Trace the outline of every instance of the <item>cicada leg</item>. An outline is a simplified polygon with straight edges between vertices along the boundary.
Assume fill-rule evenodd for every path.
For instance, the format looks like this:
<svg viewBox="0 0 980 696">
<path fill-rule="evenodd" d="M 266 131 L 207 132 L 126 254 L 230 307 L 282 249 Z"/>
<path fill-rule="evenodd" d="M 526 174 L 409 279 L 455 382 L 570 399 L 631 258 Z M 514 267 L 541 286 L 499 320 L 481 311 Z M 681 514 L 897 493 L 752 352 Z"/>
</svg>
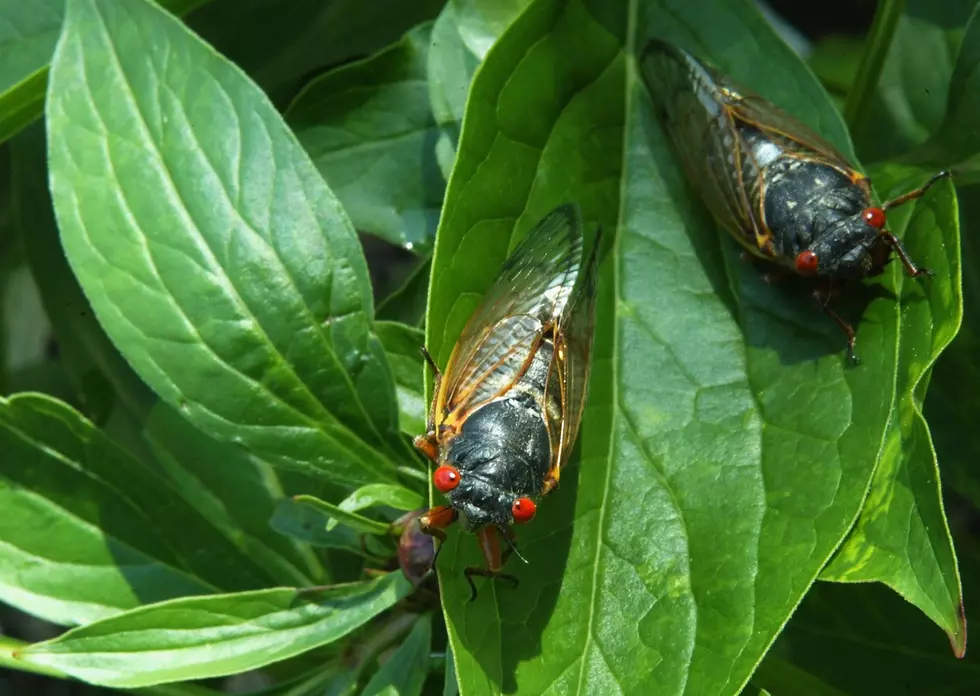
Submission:
<svg viewBox="0 0 980 696">
<path fill-rule="evenodd" d="M 415 437 L 413 443 L 418 450 L 433 462 L 438 462 L 438 440 L 435 427 L 435 413 L 442 376 L 431 355 L 425 347 L 421 345 L 420 350 L 423 357 L 434 372 L 434 385 L 433 396 L 427 417 L 426 434 Z"/>
<path fill-rule="evenodd" d="M 441 541 L 445 541 L 447 537 L 444 529 L 454 523 L 458 516 L 457 511 L 451 506 L 435 506 L 419 517 L 419 526 L 422 532 L 428 535 L 435 537 Z"/>
<path fill-rule="evenodd" d="M 906 193 L 883 204 L 882 209 L 885 211 L 903 204 L 907 202 L 918 198 L 925 194 L 928 189 L 938 181 L 951 176 L 952 172 L 948 170 L 943 170 L 934 175 L 922 186 Z"/>
<path fill-rule="evenodd" d="M 895 251 L 909 276 L 914 277 L 926 276 L 931 277 L 935 274 L 930 270 L 926 268 L 918 266 L 913 262 L 899 239 L 889 232 L 882 232 L 880 235 L 889 246 Z"/>
<path fill-rule="evenodd" d="M 471 589 L 470 603 L 477 598 L 477 589 L 472 577 L 478 576 L 505 580 L 512 583 L 516 589 L 518 582 L 517 576 L 501 573 L 504 561 L 501 551 L 499 540 L 496 534 L 496 527 L 486 527 L 477 531 L 476 535 L 486 562 L 486 567 L 470 566 L 464 569 L 464 574 Z"/>
<path fill-rule="evenodd" d="M 856 334 L 851 324 L 846 321 L 835 311 L 830 306 L 830 302 L 832 295 L 831 291 L 821 288 L 815 289 L 813 295 L 820 305 L 821 309 L 830 317 L 834 320 L 845 334 L 848 342 L 848 357 L 854 366 L 860 365 L 860 361 L 855 352 Z"/>
</svg>

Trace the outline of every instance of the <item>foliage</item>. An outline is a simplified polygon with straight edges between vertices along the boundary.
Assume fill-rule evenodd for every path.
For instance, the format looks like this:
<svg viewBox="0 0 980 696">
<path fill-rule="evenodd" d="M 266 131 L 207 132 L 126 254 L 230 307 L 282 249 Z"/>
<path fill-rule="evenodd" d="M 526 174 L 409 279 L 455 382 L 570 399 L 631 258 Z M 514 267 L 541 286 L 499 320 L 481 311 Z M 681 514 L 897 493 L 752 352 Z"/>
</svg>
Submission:
<svg viewBox="0 0 980 696">
<path fill-rule="evenodd" d="M 882 2 L 866 40 L 817 46 L 812 63 L 843 109 L 747 0 L 470 0 L 297 2 L 288 14 L 268 0 L 66 0 L 34 3 L 0 0 L 0 201 L 3 363 L 0 369 L 0 601 L 65 630 L 49 640 L 26 643 L 0 636 L 0 667 L 108 687 L 187 696 L 215 694 L 221 677 L 259 670 L 272 694 L 574 693 L 749 694 L 977 693 L 980 673 L 966 649 L 966 607 L 979 578 L 974 532 L 980 509 L 977 343 L 980 327 L 977 184 L 980 21 L 974 0 Z M 508 562 L 520 586 L 484 582 L 472 604 L 462 569 L 480 561 L 476 543 L 455 528 L 439 553 L 436 575 L 417 585 L 398 569 L 399 533 L 414 530 L 402 515 L 438 498 L 410 438 L 423 429 L 428 396 L 420 344 L 444 367 L 464 324 L 516 242 L 544 213 L 564 201 L 578 201 L 590 226 L 605 228 L 590 395 L 573 465 L 519 536 L 521 556 Z M 859 313 L 860 368 L 848 367 L 839 330 L 801 293 L 769 286 L 718 230 L 683 177 L 638 73 L 634 55 L 655 35 L 694 49 L 864 162 L 882 200 L 916 186 L 938 168 L 955 167 L 955 176 L 890 216 L 891 228 L 936 276 L 924 283 L 905 278 L 898 263 L 845 299 L 844 310 Z M 402 287 L 378 298 L 371 237 L 408 251 Z M 49 320 L 58 352 L 43 350 Z"/>
</svg>

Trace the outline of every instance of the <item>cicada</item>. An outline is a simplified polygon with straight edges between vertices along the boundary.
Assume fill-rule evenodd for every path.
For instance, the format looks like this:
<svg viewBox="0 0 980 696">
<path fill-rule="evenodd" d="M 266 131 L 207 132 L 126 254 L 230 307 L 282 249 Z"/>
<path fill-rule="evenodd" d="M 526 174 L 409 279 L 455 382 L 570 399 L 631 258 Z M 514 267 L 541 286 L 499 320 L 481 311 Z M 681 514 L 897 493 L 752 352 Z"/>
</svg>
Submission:
<svg viewBox="0 0 980 696">
<path fill-rule="evenodd" d="M 535 515 L 538 500 L 556 487 L 577 436 L 587 394 L 594 319 L 598 247 L 601 232 L 597 232 L 587 257 L 583 258 L 583 221 L 578 205 L 568 204 L 556 208 L 539 222 L 510 254 L 456 343 L 444 372 L 440 372 L 424 347 L 423 352 L 435 373 L 434 396 L 429 411 L 426 434 L 415 438 L 415 446 L 437 465 L 433 475 L 434 487 L 447 496 L 449 504 L 433 507 L 420 518 L 422 530 L 445 541 L 445 528 L 459 519 L 467 531 L 476 532 L 486 567 L 468 567 L 464 572 L 475 598 L 477 592 L 472 576 L 500 577 L 516 583 L 516 577 L 500 572 L 516 541 L 511 525 L 529 523 Z M 509 545 L 503 554 L 498 531 Z"/>
<path fill-rule="evenodd" d="M 653 40 L 645 48 L 640 59 L 640 68 L 687 176 L 718 223 L 730 232 L 750 253 L 800 275 L 820 279 L 814 292 L 823 310 L 838 323 L 847 336 L 849 357 L 856 363 L 854 328 L 829 307 L 831 298 L 840 282 L 881 274 L 893 250 L 912 277 L 932 274 L 912 261 L 899 239 L 887 229 L 887 210 L 923 195 L 933 183 L 950 173 L 941 171 L 922 186 L 881 205 L 874 204 L 870 179 L 855 168 L 837 149 L 789 114 L 742 87 L 706 63 L 667 42 Z"/>
</svg>

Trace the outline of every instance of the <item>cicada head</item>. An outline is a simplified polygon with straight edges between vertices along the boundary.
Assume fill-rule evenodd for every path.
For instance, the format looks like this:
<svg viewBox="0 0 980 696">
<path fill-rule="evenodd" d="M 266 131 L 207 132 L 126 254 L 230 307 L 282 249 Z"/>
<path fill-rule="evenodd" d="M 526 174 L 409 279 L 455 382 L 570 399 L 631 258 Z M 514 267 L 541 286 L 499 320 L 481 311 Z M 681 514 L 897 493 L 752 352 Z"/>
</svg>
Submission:
<svg viewBox="0 0 980 696">
<path fill-rule="evenodd" d="M 797 253 L 794 260 L 795 269 L 802 275 L 820 277 L 849 278 L 861 278 L 879 273 L 887 261 L 890 250 L 883 237 L 886 221 L 884 210 L 877 207 L 871 207 L 838 219 L 814 238 L 811 243 Z"/>
</svg>

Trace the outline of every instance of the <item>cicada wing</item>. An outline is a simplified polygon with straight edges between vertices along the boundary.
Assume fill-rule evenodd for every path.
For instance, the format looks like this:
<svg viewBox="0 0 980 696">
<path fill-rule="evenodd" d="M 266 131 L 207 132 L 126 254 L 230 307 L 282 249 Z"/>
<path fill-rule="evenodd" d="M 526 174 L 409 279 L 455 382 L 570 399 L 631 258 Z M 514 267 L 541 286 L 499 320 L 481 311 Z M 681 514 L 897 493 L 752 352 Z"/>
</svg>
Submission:
<svg viewBox="0 0 980 696">
<path fill-rule="evenodd" d="M 716 73 L 686 53 L 667 43 L 655 40 L 648 44 L 640 59 L 641 72 L 656 104 L 688 179 L 698 190 L 705 204 L 719 223 L 748 246 L 758 247 L 757 239 L 765 236 L 749 187 L 758 187 L 760 173 L 736 128 L 723 86 L 716 83 Z"/>
<path fill-rule="evenodd" d="M 571 204 L 558 207 L 539 222 L 514 249 L 463 331 L 450 359 L 441 384 L 439 410 L 443 414 L 456 413 L 461 415 L 504 392 L 526 369 L 545 332 L 554 327 L 565 311 L 576 282 L 581 263 L 582 245 L 582 219 L 578 206 Z"/>
<path fill-rule="evenodd" d="M 587 397 L 595 321 L 595 305 L 598 270 L 598 251 L 602 236 L 600 230 L 596 235 L 591 251 L 557 334 L 555 366 L 560 370 L 562 394 L 562 416 L 558 436 L 557 464 L 560 469 L 567 463 L 579 431 Z"/>
<path fill-rule="evenodd" d="M 821 136 L 800 121 L 763 98 L 754 93 L 731 86 L 730 90 L 732 94 L 729 104 L 733 117 L 743 123 L 751 126 L 764 133 L 779 144 L 785 150 L 794 151 L 805 157 L 820 159 L 843 171 L 853 170 L 853 166 L 847 160 L 836 148 Z"/>
</svg>

